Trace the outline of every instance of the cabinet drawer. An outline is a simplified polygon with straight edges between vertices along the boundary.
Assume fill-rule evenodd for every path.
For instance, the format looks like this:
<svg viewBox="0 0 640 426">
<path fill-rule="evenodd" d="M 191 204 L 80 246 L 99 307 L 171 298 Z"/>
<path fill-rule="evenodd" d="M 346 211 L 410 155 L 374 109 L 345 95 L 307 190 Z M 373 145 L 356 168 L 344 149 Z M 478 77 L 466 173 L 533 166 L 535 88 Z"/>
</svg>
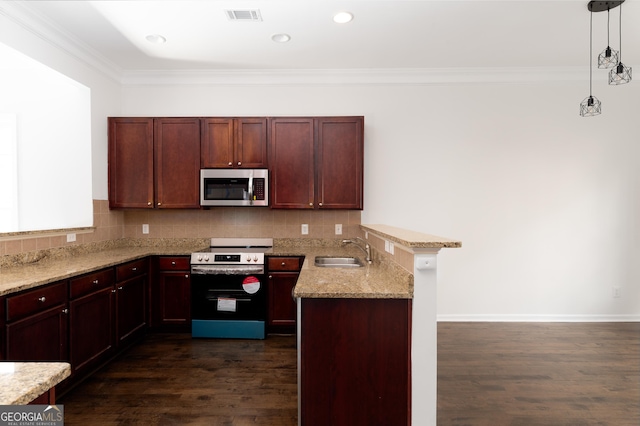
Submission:
<svg viewBox="0 0 640 426">
<path fill-rule="evenodd" d="M 173 256 L 169 257 L 159 257 L 159 269 L 168 271 L 175 270 L 179 270 L 183 271 L 190 270 L 190 257 L 182 256 Z"/>
<path fill-rule="evenodd" d="M 7 298 L 7 320 L 10 321 L 30 315 L 39 312 L 56 305 L 66 303 L 67 297 L 67 282 L 61 282 L 56 284 L 44 286 L 15 296 L 11 296 Z"/>
<path fill-rule="evenodd" d="M 147 259 L 140 259 L 142 260 L 133 261 L 116 267 L 116 281 L 119 282 L 126 280 L 130 278 L 144 274 L 148 273 L 148 264 Z"/>
<path fill-rule="evenodd" d="M 268 271 L 300 271 L 302 257 L 268 257 Z"/>
<path fill-rule="evenodd" d="M 114 282 L 115 273 L 113 268 L 103 270 L 76 278 L 70 280 L 70 295 L 71 299 L 108 287 L 113 286 Z"/>
</svg>

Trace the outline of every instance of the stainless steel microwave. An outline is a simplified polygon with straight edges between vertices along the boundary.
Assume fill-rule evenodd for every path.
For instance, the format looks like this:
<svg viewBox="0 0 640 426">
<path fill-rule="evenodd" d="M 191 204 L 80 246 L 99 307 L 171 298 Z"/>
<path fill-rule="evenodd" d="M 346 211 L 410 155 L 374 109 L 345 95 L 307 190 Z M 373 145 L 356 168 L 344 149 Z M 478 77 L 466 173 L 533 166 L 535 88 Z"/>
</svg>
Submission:
<svg viewBox="0 0 640 426">
<path fill-rule="evenodd" d="M 200 206 L 269 206 L 269 178 L 267 169 L 201 169 L 200 174 Z"/>
</svg>

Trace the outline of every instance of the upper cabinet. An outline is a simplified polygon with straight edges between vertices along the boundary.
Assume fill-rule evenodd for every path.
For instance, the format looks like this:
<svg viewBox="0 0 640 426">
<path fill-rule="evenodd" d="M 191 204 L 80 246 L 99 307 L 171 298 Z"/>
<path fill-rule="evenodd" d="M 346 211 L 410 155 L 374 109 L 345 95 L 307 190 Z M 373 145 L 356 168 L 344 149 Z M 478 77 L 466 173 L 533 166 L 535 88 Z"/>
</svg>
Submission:
<svg viewBox="0 0 640 426">
<path fill-rule="evenodd" d="M 109 118 L 109 208 L 199 208 L 200 133 L 200 119 L 194 118 Z"/>
<path fill-rule="evenodd" d="M 271 118 L 270 123 L 270 140 L 271 204 L 272 208 L 311 209 L 363 209 L 363 174 L 364 152 L 363 136 L 364 122 L 363 117 L 317 117 L 315 118 Z"/>
<path fill-rule="evenodd" d="M 267 118 L 254 117 L 256 118 L 202 118 L 202 125 L 201 164 L 202 168 L 267 168 Z"/>
</svg>

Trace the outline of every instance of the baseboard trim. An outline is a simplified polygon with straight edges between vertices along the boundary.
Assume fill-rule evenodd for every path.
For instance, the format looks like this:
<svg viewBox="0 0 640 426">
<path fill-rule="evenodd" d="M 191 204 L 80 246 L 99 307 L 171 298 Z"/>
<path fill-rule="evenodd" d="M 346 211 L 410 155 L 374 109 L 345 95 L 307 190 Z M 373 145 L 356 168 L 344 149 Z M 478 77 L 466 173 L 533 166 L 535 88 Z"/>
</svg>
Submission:
<svg viewBox="0 0 640 426">
<path fill-rule="evenodd" d="M 501 314 L 493 315 L 478 314 L 474 315 L 451 315 L 443 314 L 437 316 L 437 322 L 640 322 L 640 314 L 622 315 L 499 315 Z"/>
</svg>

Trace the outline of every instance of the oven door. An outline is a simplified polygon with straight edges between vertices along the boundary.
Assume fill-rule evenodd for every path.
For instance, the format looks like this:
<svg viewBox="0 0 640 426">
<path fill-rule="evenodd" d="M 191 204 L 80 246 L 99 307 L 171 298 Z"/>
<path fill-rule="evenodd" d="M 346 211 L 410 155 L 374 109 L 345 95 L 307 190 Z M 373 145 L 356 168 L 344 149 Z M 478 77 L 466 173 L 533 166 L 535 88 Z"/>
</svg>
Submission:
<svg viewBox="0 0 640 426">
<path fill-rule="evenodd" d="M 227 338 L 264 338 L 267 306 L 266 293 L 266 279 L 264 274 L 204 274 L 192 273 L 191 278 L 191 302 L 192 324 L 192 337 Z"/>
</svg>

